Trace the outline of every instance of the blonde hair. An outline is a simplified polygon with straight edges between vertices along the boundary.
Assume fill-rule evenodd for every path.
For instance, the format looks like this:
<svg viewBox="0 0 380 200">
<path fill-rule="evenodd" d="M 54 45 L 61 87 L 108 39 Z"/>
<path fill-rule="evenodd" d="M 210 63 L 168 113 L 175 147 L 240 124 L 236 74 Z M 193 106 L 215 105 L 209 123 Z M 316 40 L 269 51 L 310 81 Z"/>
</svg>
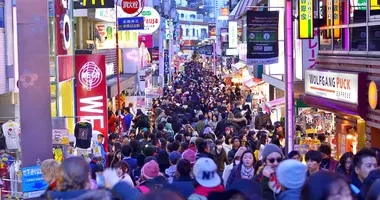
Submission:
<svg viewBox="0 0 380 200">
<path fill-rule="evenodd" d="M 48 177 L 53 181 L 57 179 L 59 170 L 60 164 L 59 162 L 53 159 L 47 159 L 42 162 L 40 167 L 43 174 L 47 177 Z"/>
</svg>

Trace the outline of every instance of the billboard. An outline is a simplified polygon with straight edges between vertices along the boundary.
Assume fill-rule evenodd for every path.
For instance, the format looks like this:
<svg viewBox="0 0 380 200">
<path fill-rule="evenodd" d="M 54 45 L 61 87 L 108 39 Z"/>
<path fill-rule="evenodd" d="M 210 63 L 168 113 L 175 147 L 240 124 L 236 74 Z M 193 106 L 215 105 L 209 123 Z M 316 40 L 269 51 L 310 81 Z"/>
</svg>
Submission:
<svg viewBox="0 0 380 200">
<path fill-rule="evenodd" d="M 216 37 L 216 23 L 209 23 L 208 26 L 209 37 L 212 38 L 212 37 Z"/>
<path fill-rule="evenodd" d="M 229 32 L 228 34 L 229 48 L 237 48 L 238 44 L 238 27 L 237 22 L 231 21 L 229 22 L 229 26 L 228 30 Z"/>
<path fill-rule="evenodd" d="M 278 39 L 278 31 L 279 15 L 279 11 L 248 11 L 247 14 L 247 64 L 271 64 L 278 63 L 279 48 Z"/>
</svg>

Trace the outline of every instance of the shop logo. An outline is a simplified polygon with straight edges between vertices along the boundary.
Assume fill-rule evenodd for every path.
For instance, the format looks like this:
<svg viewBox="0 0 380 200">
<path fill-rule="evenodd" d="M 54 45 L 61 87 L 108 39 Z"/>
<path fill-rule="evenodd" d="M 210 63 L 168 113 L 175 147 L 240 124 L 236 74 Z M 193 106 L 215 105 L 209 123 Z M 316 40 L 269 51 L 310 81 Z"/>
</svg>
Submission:
<svg viewBox="0 0 380 200">
<path fill-rule="evenodd" d="M 122 8 L 125 13 L 130 14 L 134 14 L 138 11 L 140 7 L 140 3 L 139 0 L 122 0 Z"/>
<path fill-rule="evenodd" d="M 103 74 L 102 73 L 101 69 L 93 62 L 87 62 L 87 63 L 83 65 L 78 74 L 78 79 L 82 86 L 86 87 L 87 90 L 90 91 L 98 86 L 99 86 L 102 81 Z"/>
</svg>

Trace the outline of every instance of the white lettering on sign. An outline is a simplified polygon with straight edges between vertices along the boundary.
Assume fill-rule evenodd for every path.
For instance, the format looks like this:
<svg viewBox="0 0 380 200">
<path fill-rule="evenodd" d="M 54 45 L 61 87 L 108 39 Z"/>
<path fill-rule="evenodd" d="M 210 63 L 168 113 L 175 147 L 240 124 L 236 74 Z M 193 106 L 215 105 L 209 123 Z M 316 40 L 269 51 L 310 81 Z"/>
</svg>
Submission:
<svg viewBox="0 0 380 200">
<path fill-rule="evenodd" d="M 100 121 L 100 127 L 103 128 L 104 128 L 104 119 L 103 112 L 104 114 L 103 107 L 103 96 L 95 96 L 93 97 L 83 98 L 79 100 L 81 102 L 79 103 L 86 104 L 79 107 L 81 112 L 94 113 L 99 114 L 99 116 L 83 116 L 82 115 L 81 120 L 85 121 L 89 121 L 90 123 L 94 124 L 95 121 L 98 120 Z"/>
<path fill-rule="evenodd" d="M 103 114 L 103 104 L 102 99 L 103 101 L 103 96 L 94 96 L 96 97 L 91 97 L 80 99 L 80 103 L 87 104 L 89 105 L 81 107 L 80 106 L 80 111 L 94 113 L 98 113 Z"/>
<path fill-rule="evenodd" d="M 358 73 L 347 73 L 341 72 L 329 71 L 313 70 L 309 69 L 305 71 L 305 93 L 308 94 L 325 98 L 354 104 L 358 104 Z"/>
<path fill-rule="evenodd" d="M 123 2 L 123 8 L 134 8 L 138 9 L 139 7 L 139 2 L 137 1 L 135 2 Z"/>
</svg>

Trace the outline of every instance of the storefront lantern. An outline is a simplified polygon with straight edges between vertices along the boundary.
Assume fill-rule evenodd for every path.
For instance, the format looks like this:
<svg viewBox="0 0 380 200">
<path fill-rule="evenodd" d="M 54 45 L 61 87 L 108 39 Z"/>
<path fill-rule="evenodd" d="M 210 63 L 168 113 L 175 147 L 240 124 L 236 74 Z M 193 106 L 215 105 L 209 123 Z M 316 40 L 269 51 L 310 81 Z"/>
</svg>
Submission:
<svg viewBox="0 0 380 200">
<path fill-rule="evenodd" d="M 369 86 L 368 93 L 368 101 L 371 109 L 374 110 L 378 109 L 380 108 L 379 97 L 379 82 L 376 82 L 372 81 Z"/>
</svg>

